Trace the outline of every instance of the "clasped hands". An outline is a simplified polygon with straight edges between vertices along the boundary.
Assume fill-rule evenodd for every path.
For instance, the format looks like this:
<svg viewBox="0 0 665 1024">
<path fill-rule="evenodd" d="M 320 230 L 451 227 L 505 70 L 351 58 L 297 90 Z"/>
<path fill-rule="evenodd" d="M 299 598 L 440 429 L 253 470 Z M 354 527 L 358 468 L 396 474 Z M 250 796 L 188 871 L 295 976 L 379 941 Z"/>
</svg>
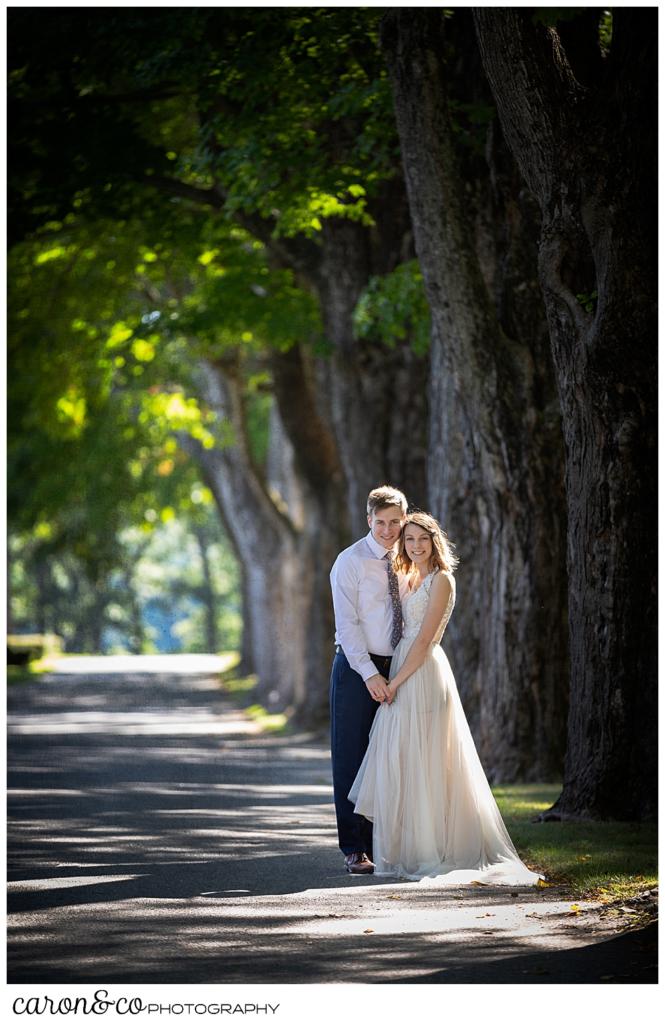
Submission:
<svg viewBox="0 0 665 1024">
<path fill-rule="evenodd" d="M 380 703 L 386 703 L 391 704 L 396 694 L 396 688 L 390 683 L 379 673 L 366 680 L 366 685 L 373 699 Z"/>
</svg>

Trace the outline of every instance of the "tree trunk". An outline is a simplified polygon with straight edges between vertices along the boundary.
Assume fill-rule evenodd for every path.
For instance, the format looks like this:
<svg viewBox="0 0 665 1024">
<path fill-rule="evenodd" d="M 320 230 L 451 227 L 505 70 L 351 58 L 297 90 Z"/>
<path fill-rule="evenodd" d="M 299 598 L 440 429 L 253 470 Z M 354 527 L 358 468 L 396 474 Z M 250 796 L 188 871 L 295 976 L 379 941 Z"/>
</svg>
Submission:
<svg viewBox="0 0 665 1024">
<path fill-rule="evenodd" d="M 136 593 L 133 577 L 131 572 L 126 572 L 126 585 L 129 597 L 129 601 L 130 619 L 129 623 L 128 638 L 130 650 L 132 654 L 139 655 L 143 653 L 145 644 L 145 629 L 142 609 Z"/>
<path fill-rule="evenodd" d="M 410 227 L 405 194 L 394 186 L 373 211 L 378 224 L 374 232 L 353 221 L 332 218 L 324 222 L 321 265 L 316 280 L 326 337 L 333 348 L 333 355 L 321 368 L 322 384 L 320 400 L 329 413 L 346 481 L 346 499 L 353 540 L 367 531 L 366 500 L 370 489 L 387 482 L 403 490 L 411 502 L 423 506 L 426 500 L 427 394 L 428 356 L 415 356 L 406 340 L 391 349 L 379 342 L 358 341 L 354 336 L 353 315 L 358 299 L 373 275 L 388 273 L 410 256 Z M 389 226 L 400 242 L 383 237 Z M 402 224 L 400 233 L 394 226 Z"/>
<path fill-rule="evenodd" d="M 343 218 L 326 219 L 318 242 L 278 236 L 269 217 L 237 213 L 238 221 L 264 243 L 272 266 L 291 269 L 300 285 L 317 295 L 331 356 L 313 358 L 299 345 L 283 358 L 272 359 L 279 413 L 293 448 L 302 490 L 300 512 L 289 510 L 282 518 L 248 458 L 242 457 L 232 472 L 228 449 L 223 457 L 192 444 L 191 437 L 182 440 L 205 468 L 222 517 L 243 567 L 249 551 L 233 520 L 241 492 L 222 484 L 222 476 L 247 473 L 249 501 L 244 504 L 245 522 L 256 511 L 255 536 L 262 536 L 263 510 L 273 506 L 268 516 L 273 544 L 272 559 L 287 573 L 286 563 L 303 558 L 300 586 L 311 593 L 311 604 L 302 596 L 304 614 L 292 639 L 293 659 L 303 655 L 299 635 L 306 622 L 305 654 L 293 676 L 295 705 L 307 720 L 320 721 L 327 715 L 327 686 L 334 631 L 328 573 L 339 550 L 367 531 L 365 503 L 370 489 L 386 481 L 404 490 L 411 500 L 422 507 L 426 500 L 427 396 L 428 356 L 417 356 L 405 340 L 391 349 L 379 342 L 360 342 L 354 338 L 353 313 L 359 296 L 374 274 L 384 274 L 412 256 L 411 230 L 403 182 L 398 174 L 368 206 L 375 223 L 371 228 Z M 270 634 L 257 609 L 255 592 L 263 588 L 243 575 L 243 651 L 250 645 L 254 671 L 261 677 L 258 652 Z M 294 386 L 279 388 L 277 368 L 281 365 L 287 381 L 299 359 L 302 363 Z M 182 186 L 193 200 L 207 202 L 211 193 Z M 234 401 L 238 411 L 243 406 L 239 390 Z M 212 205 L 223 206 L 222 192 Z M 295 683 L 304 674 L 308 684 Z"/>
<path fill-rule="evenodd" d="M 243 572 L 240 572 L 241 596 L 241 614 L 242 624 L 240 654 L 240 660 L 236 671 L 241 677 L 256 673 L 256 667 L 253 655 L 255 640 L 252 634 L 252 618 L 250 610 L 249 592 L 246 579 Z M 242 566 L 242 561 L 239 556 L 239 552 L 231 540 L 238 563 Z M 226 518 L 222 515 L 222 521 L 226 524 Z M 226 534 L 231 537 L 227 527 Z"/>
<path fill-rule="evenodd" d="M 292 709 L 302 701 L 305 687 L 305 633 L 306 605 L 300 579 L 301 566 L 298 557 L 298 533 L 286 514 L 272 500 L 250 454 L 245 429 L 242 382 L 234 354 L 223 360 L 200 362 L 201 389 L 209 405 L 232 430 L 234 438 L 208 450 L 187 436 L 180 436 L 180 441 L 200 462 L 242 566 L 246 601 L 242 612 L 250 620 L 251 658 L 259 680 L 257 694 L 271 710 Z"/>
<path fill-rule="evenodd" d="M 86 617 L 86 631 L 90 652 L 94 654 L 101 653 L 103 632 L 105 621 L 105 610 L 108 602 L 105 581 L 94 578 L 91 582 L 91 598 Z"/>
<path fill-rule="evenodd" d="M 315 361 L 304 346 L 295 346 L 285 353 L 273 353 L 271 367 L 276 404 L 274 439 L 282 444 L 281 479 L 277 484 L 281 496 L 298 526 L 298 556 L 301 566 L 299 586 L 303 589 L 305 650 L 304 678 L 305 688 L 296 710 L 295 719 L 304 726 L 321 726 L 328 721 L 328 682 L 334 651 L 334 619 L 329 578 L 330 569 L 339 550 L 348 543 L 349 535 L 344 475 L 336 443 L 329 423 L 321 411 L 320 382 Z"/>
<path fill-rule="evenodd" d="M 403 185 L 399 179 L 388 184 L 371 209 L 377 226 L 371 228 L 340 218 L 325 220 L 318 258 L 303 266 L 297 246 L 290 264 L 300 281 L 318 295 L 326 337 L 332 349 L 331 357 L 313 357 L 302 344 L 272 357 L 271 366 L 280 419 L 293 448 L 295 468 L 300 487 L 301 512 L 289 509 L 289 519 L 300 516 L 297 549 L 302 568 L 300 583 L 305 593 L 305 691 L 296 705 L 301 722 L 314 724 L 326 721 L 329 670 L 333 652 L 334 626 L 329 580 L 330 568 L 340 550 L 366 531 L 366 496 L 373 487 L 387 481 L 404 490 L 412 501 L 424 506 L 426 495 L 426 444 L 428 356 L 415 356 L 406 341 L 391 349 L 380 343 L 359 342 L 354 336 L 353 315 L 358 298 L 374 274 L 387 273 L 412 255 L 410 225 Z M 285 239 L 272 257 L 280 265 L 288 264 L 294 240 Z"/>
<path fill-rule="evenodd" d="M 648 817 L 656 813 L 656 466 L 655 462 L 656 386 L 655 172 L 656 16 L 646 9 L 614 9 L 614 35 L 609 56 L 602 60 L 598 47 L 598 9 L 589 10 L 561 30 L 536 25 L 528 10 L 477 8 L 474 12 L 481 52 L 507 140 L 542 213 L 539 266 L 562 411 L 566 451 L 571 672 L 568 741 L 563 791 L 553 810 L 559 815 L 630 819 Z"/>
<path fill-rule="evenodd" d="M 201 527 L 194 527 L 193 532 L 196 539 L 200 554 L 203 582 L 200 592 L 204 603 L 205 619 L 205 633 L 207 650 L 212 653 L 217 653 L 219 646 L 217 624 L 217 598 L 214 587 L 208 554 L 208 540 L 205 530 Z"/>
<path fill-rule="evenodd" d="M 49 631 L 49 624 L 48 609 L 51 586 L 50 574 L 46 560 L 39 558 L 35 560 L 34 569 L 37 587 L 36 588 L 36 600 L 35 605 L 37 634 L 38 633 L 43 635 Z"/>
<path fill-rule="evenodd" d="M 529 214 L 497 178 L 499 140 L 494 136 L 492 166 L 465 158 L 464 174 L 450 108 L 451 63 L 465 41 L 461 31 L 453 54 L 440 9 L 394 9 L 383 19 L 382 42 L 390 72 L 416 244 L 432 315 L 429 464 L 429 506 L 456 545 L 460 559 L 458 607 L 446 637 L 483 764 L 492 782 L 560 778 L 565 733 L 566 669 L 564 518 L 561 472 L 563 457 L 552 368 L 543 340 L 544 311 L 533 298 L 536 291 L 525 263 L 529 255 Z M 476 80 L 477 71 L 463 53 L 463 76 Z M 495 240 L 495 223 L 501 223 L 505 238 Z M 488 188 L 493 170 L 494 196 Z"/>
</svg>

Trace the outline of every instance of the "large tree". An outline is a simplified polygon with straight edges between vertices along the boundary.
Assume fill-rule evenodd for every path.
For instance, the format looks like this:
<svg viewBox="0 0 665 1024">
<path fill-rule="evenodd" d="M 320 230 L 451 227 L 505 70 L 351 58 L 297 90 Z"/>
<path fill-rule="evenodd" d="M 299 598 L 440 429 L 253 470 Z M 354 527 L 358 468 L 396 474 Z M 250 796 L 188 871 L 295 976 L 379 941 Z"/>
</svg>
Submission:
<svg viewBox="0 0 665 1024">
<path fill-rule="evenodd" d="M 568 572 L 571 668 L 570 707 L 564 788 L 552 814 L 633 819 L 656 813 L 656 414 L 656 140 L 657 12 L 626 7 L 607 12 L 594 8 L 580 11 L 476 8 L 474 14 L 483 62 L 497 104 L 505 136 L 542 214 L 538 269 L 546 307 L 565 436 L 568 521 Z"/>
<path fill-rule="evenodd" d="M 377 44 L 377 14 L 355 10 L 267 11 L 260 15 L 244 9 L 155 12 L 141 9 L 112 16 L 100 11 L 47 12 L 38 29 L 19 11 L 12 18 L 11 116 L 13 123 L 11 200 L 13 237 L 51 219 L 68 217 L 73 199 L 80 216 L 110 214 L 121 219 L 149 209 L 180 209 L 187 218 L 195 209 L 224 223 L 232 220 L 264 247 L 273 270 L 286 272 L 318 301 L 326 346 L 308 347 L 309 339 L 293 336 L 301 351 L 271 360 L 275 397 L 308 499 L 306 533 L 313 538 L 324 536 L 331 543 L 293 550 L 293 518 L 277 506 L 243 454 L 238 421 L 238 464 L 243 462 L 245 487 L 221 486 L 220 472 L 231 470 L 227 449 L 214 466 L 227 522 L 254 521 L 253 536 L 271 538 L 272 575 L 253 588 L 264 596 L 288 583 L 275 581 L 274 564 L 282 559 L 287 579 L 300 579 L 308 609 L 321 608 L 320 628 L 304 628 L 305 651 L 294 635 L 288 662 L 270 655 L 269 636 L 289 636 L 291 619 L 269 612 L 274 629 L 249 622 L 255 645 L 261 645 L 266 690 L 287 700 L 295 676 L 305 673 L 309 688 L 295 687 L 312 702 L 312 679 L 322 709 L 333 635 L 327 572 L 336 550 L 365 528 L 364 503 L 369 488 L 389 478 L 419 504 L 425 502 L 426 397 L 427 353 L 414 357 L 407 336 L 390 349 L 374 337 L 356 338 L 352 317 L 357 300 L 374 275 L 383 275 L 412 254 L 410 227 L 394 132 L 390 127 L 388 82 Z M 241 385 L 227 358 L 207 360 L 202 381 L 227 415 L 243 407 L 229 398 Z M 246 604 L 248 618 L 259 605 L 254 600 Z"/>
<path fill-rule="evenodd" d="M 184 528 L 209 529 L 210 519 L 194 464 L 177 449 L 174 426 L 185 426 L 195 434 L 203 435 L 202 410 L 183 390 L 189 380 L 188 362 L 178 354 L 178 344 L 155 324 L 161 316 L 154 308 L 155 289 L 144 272 L 156 256 L 145 244 L 146 224 L 124 225 L 121 233 L 113 222 L 91 226 L 72 223 L 65 227 L 45 229 L 37 238 L 13 247 L 9 260 L 10 290 L 8 309 L 9 342 L 8 471 L 9 554 L 16 567 L 14 578 L 31 571 L 37 585 L 28 604 L 16 593 L 18 626 L 62 634 L 69 650 L 99 650 L 103 631 L 110 625 L 108 606 L 123 607 L 133 620 L 132 647 L 141 647 L 141 621 L 134 598 L 133 563 L 138 559 L 140 544 L 126 539 L 129 526 L 143 538 L 159 523 L 181 516 Z M 215 614 L 209 588 L 200 594 L 207 598 L 210 622 Z M 108 580 L 122 578 L 122 597 Z M 158 381 L 169 382 L 169 394 L 160 394 Z M 175 370 L 182 386 L 173 387 Z"/>
<path fill-rule="evenodd" d="M 562 474 L 563 455 L 558 405 L 544 313 L 534 269 L 538 220 L 504 144 L 482 68 L 469 12 L 398 8 L 384 17 L 382 40 L 390 71 L 416 245 L 432 315 L 429 466 L 429 500 L 460 551 L 459 607 L 448 631 L 452 654 L 486 768 L 495 780 L 559 778 L 565 741 L 567 653 L 565 607 L 565 517 Z"/>
<path fill-rule="evenodd" d="M 73 195 L 81 213 L 122 215 L 159 203 L 180 203 L 185 211 L 195 206 L 236 222 L 264 244 L 274 267 L 292 271 L 298 283 L 317 297 L 329 348 L 328 358 L 319 362 L 316 385 L 334 431 L 345 475 L 344 493 L 353 531 L 363 528 L 366 492 L 382 477 L 391 477 L 419 503 L 425 502 L 425 458 L 412 459 L 414 441 L 425 451 L 427 356 L 407 361 L 408 373 L 397 374 L 408 337 L 392 353 L 368 336 L 359 344 L 351 321 L 356 302 L 372 277 L 389 272 L 412 255 L 411 230 L 390 106 L 390 91 L 378 44 L 378 13 L 363 9 L 269 10 L 260 13 L 240 8 L 219 11 L 214 8 L 157 12 L 144 9 L 114 15 L 95 10 L 46 12 L 38 30 L 22 11 L 12 14 L 11 116 L 13 123 L 10 188 L 13 236 L 69 211 Z M 401 424 L 415 402 L 422 411 L 422 437 L 405 439 Z M 353 441 L 358 432 L 365 436 L 362 449 Z"/>
</svg>

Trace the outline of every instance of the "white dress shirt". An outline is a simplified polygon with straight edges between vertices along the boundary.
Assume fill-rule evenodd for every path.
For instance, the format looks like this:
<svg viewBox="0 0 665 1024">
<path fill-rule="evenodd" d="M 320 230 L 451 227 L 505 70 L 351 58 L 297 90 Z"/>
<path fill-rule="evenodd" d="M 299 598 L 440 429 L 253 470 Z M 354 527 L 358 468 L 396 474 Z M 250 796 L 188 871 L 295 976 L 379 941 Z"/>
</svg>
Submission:
<svg viewBox="0 0 665 1024">
<path fill-rule="evenodd" d="M 365 681 L 379 672 L 368 654 L 391 656 L 394 652 L 391 644 L 392 622 L 392 609 L 385 558 L 387 550 L 375 540 L 370 531 L 368 535 L 341 552 L 337 558 L 330 573 L 336 629 L 335 641 L 342 649 L 352 669 L 359 673 Z M 407 579 L 398 573 L 401 600 L 403 599 Z"/>
</svg>

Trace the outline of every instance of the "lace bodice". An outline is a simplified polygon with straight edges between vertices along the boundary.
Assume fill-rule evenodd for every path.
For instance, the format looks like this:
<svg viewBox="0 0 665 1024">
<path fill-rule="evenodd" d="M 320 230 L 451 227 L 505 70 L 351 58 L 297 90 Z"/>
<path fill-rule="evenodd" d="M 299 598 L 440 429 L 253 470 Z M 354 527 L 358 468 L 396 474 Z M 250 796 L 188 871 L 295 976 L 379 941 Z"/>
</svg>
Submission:
<svg viewBox="0 0 665 1024">
<path fill-rule="evenodd" d="M 402 639 L 414 640 L 418 633 L 424 619 L 429 599 L 429 594 L 434 576 L 438 570 L 429 574 L 417 590 L 407 594 L 402 603 L 404 619 L 404 626 Z M 451 593 L 439 627 L 432 642 L 440 643 L 454 608 L 456 592 L 454 577 L 449 573 L 445 573 L 451 585 Z"/>
</svg>

